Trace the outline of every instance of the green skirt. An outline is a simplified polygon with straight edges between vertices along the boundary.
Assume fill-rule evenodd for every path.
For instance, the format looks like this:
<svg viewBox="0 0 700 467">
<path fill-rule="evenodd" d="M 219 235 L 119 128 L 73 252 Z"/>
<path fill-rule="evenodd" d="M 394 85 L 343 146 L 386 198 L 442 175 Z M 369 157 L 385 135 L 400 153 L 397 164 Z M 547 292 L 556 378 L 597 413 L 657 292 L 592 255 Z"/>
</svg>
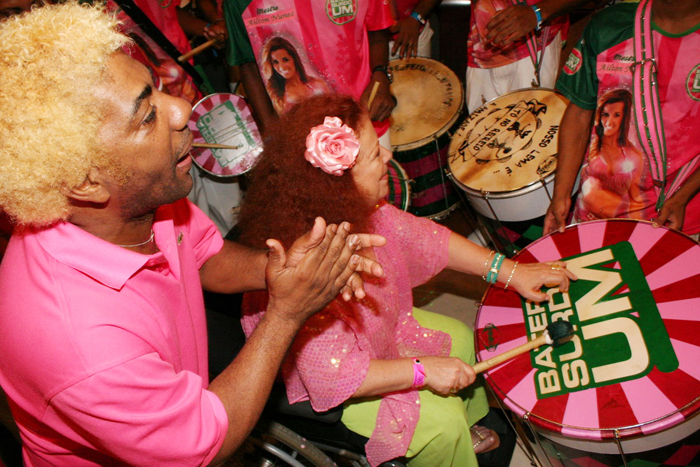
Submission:
<svg viewBox="0 0 700 467">
<path fill-rule="evenodd" d="M 455 396 L 442 397 L 427 390 L 420 390 L 420 417 L 412 440 L 406 454 L 410 467 L 434 467 L 463 466 L 478 467 L 469 428 L 486 415 L 489 408 L 483 380 L 480 376 L 475 383 Z M 438 314 L 414 308 L 414 317 L 424 327 L 449 333 L 452 339 L 452 346 L 450 356 L 458 357 L 472 366 L 475 362 L 475 352 L 473 332 L 468 326 L 458 320 Z M 342 419 L 343 423 L 352 431 L 369 438 L 374 429 L 381 399 L 375 399 L 346 403 Z"/>
</svg>

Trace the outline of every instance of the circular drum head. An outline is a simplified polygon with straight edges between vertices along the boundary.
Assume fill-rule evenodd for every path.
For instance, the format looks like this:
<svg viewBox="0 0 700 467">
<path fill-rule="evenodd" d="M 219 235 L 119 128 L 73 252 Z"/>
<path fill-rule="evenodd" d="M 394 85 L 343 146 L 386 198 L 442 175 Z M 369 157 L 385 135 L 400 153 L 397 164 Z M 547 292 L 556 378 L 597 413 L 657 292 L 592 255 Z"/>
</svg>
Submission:
<svg viewBox="0 0 700 467">
<path fill-rule="evenodd" d="M 410 59 L 390 61 L 389 66 L 394 76 L 391 91 L 398 101 L 390 117 L 391 142 L 394 150 L 403 151 L 422 146 L 426 142 L 443 134 L 458 120 L 463 104 L 463 91 L 458 78 L 451 70 L 441 63 L 427 58 L 416 57 Z"/>
<path fill-rule="evenodd" d="M 565 232 L 546 236 L 532 243 L 517 255 L 518 261 L 527 263 L 565 259 L 567 266 L 578 278 L 566 293 L 549 289 L 552 300 L 540 304 L 524 301 L 514 291 L 491 287 L 485 294 L 476 321 L 476 343 L 478 359 L 483 361 L 524 343 L 543 331 L 548 324 L 559 319 L 568 320 L 576 329 L 573 340 L 559 347 L 543 346 L 488 371 L 486 380 L 508 407 L 537 426 L 560 434 L 565 437 L 591 441 L 611 440 L 618 433 L 623 440 L 655 434 L 661 438 L 697 413 L 700 403 L 700 342 L 700 321 L 697 310 L 700 305 L 700 246 L 692 239 L 674 230 L 652 227 L 651 223 L 620 219 L 595 221 L 568 227 Z M 679 440 L 669 439 L 666 445 Z"/>
<path fill-rule="evenodd" d="M 567 99 L 555 91 L 541 88 L 533 88 L 508 93 L 493 100 L 471 113 L 452 138 L 449 148 L 449 166 L 454 178 L 461 187 L 468 191 L 495 193 L 511 192 L 531 185 L 555 171 L 557 163 L 558 134 L 561 119 L 568 103 Z"/>
<path fill-rule="evenodd" d="M 249 171 L 255 164 L 262 151 L 261 137 L 245 99 L 238 95 L 225 93 L 219 93 L 206 96 L 194 106 L 188 126 L 193 133 L 195 143 L 202 143 L 219 144 L 232 146 L 237 149 L 222 149 L 192 148 L 190 152 L 196 165 L 206 172 L 218 177 L 230 177 L 240 175 Z"/>
</svg>

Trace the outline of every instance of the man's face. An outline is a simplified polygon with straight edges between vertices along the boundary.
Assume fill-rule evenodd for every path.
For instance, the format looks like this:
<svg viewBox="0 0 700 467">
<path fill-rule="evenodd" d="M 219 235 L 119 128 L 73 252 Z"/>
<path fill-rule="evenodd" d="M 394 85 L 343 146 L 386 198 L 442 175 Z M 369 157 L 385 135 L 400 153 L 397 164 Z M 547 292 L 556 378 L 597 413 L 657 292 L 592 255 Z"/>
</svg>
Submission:
<svg viewBox="0 0 700 467">
<path fill-rule="evenodd" d="M 186 196 L 192 187 L 192 180 L 188 172 L 192 163 L 189 151 L 193 138 L 187 125 L 191 112 L 191 105 L 186 101 L 158 91 L 147 68 L 122 53 L 116 53 L 109 59 L 107 67 L 107 80 L 96 88 L 94 95 L 105 117 L 99 133 L 99 139 L 110 159 L 116 162 L 117 168 L 106 175 L 105 186 L 110 190 L 110 202 L 118 203 L 122 219 L 137 218 L 152 212 L 159 206 L 171 203 Z"/>
</svg>

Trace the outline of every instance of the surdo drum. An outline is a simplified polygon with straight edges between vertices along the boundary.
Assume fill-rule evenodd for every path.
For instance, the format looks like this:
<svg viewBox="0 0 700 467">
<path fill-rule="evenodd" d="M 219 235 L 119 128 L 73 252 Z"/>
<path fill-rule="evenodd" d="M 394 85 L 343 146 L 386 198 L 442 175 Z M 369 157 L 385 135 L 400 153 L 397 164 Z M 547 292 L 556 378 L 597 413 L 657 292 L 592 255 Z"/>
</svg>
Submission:
<svg viewBox="0 0 700 467">
<path fill-rule="evenodd" d="M 467 198 L 476 211 L 485 216 L 503 222 L 514 222 L 530 220 L 544 215 L 550 202 L 557 162 L 558 133 L 561 119 L 568 103 L 567 99 L 555 91 L 539 88 L 511 92 L 493 100 L 471 113 L 454 135 L 449 147 L 449 167 L 454 181 L 465 193 Z"/>
<path fill-rule="evenodd" d="M 402 210 L 407 211 L 410 205 L 410 196 L 411 196 L 409 179 L 406 173 L 398 162 L 392 159 L 388 163 L 389 188 L 389 192 L 386 198 L 389 203 Z"/>
<path fill-rule="evenodd" d="M 260 134 L 245 99 L 238 95 L 225 93 L 219 93 L 205 96 L 194 106 L 188 126 L 193 133 L 195 143 L 203 143 L 227 145 L 233 147 L 225 149 L 192 148 L 190 152 L 194 162 L 199 168 L 210 174 L 220 177 L 231 177 L 246 173 L 255 165 L 262 151 L 262 144 Z"/>
<path fill-rule="evenodd" d="M 416 215 L 438 219 L 443 218 L 458 205 L 459 198 L 446 176 L 447 158 L 447 149 L 453 132 L 459 124 L 464 98 L 462 87 L 456 75 L 440 62 L 421 57 L 404 60 L 392 60 L 389 65 L 394 77 L 390 90 L 397 100 L 397 104 L 390 117 L 391 140 L 395 158 L 402 166 L 412 180 L 410 211 Z"/>
<path fill-rule="evenodd" d="M 521 262 L 537 262 L 564 259 L 568 267 L 578 278 L 566 294 L 549 288 L 550 302 L 538 304 L 522 300 L 514 291 L 491 287 L 486 293 L 477 316 L 476 327 L 478 360 L 485 360 L 531 339 L 553 321 L 565 319 L 575 327 L 575 338 L 559 348 L 542 347 L 491 370 L 486 375 L 488 383 L 502 403 L 522 420 L 533 436 L 532 453 L 543 467 L 556 466 L 597 467 L 679 465 L 700 465 L 700 415 L 700 313 L 700 246 L 692 239 L 676 231 L 633 220 L 601 220 L 568 227 L 564 233 L 556 233 L 539 239 L 520 252 L 515 259 Z"/>
</svg>

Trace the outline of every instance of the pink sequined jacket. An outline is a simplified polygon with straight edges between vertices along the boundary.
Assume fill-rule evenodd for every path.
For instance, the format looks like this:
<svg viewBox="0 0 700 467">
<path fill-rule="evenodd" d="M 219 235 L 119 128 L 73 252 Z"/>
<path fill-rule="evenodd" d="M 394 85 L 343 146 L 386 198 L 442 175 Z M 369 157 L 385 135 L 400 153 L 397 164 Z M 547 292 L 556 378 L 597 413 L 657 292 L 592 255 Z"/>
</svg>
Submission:
<svg viewBox="0 0 700 467">
<path fill-rule="evenodd" d="M 381 279 L 365 279 L 366 298 L 345 303 L 342 299 L 333 300 L 326 308 L 309 319 L 297 336 L 282 369 L 290 403 L 310 400 L 314 410 L 321 412 L 337 406 L 348 400 L 360 386 L 368 373 L 370 359 L 390 359 L 428 355 L 449 356 L 451 340 L 448 334 L 421 327 L 412 315 L 412 288 L 424 283 L 447 266 L 449 230 L 427 219 L 415 217 L 385 203 L 373 215 L 373 232 L 387 237 L 387 246 L 375 249 L 376 260 L 383 266 L 385 274 Z M 417 424 L 420 410 L 418 392 L 413 389 L 385 395 L 380 405 L 376 427 L 366 447 L 367 458 L 372 465 L 405 455 Z M 262 316 L 267 304 L 267 292 L 255 292 L 244 295 L 242 324 L 246 335 L 250 335 Z"/>
</svg>

